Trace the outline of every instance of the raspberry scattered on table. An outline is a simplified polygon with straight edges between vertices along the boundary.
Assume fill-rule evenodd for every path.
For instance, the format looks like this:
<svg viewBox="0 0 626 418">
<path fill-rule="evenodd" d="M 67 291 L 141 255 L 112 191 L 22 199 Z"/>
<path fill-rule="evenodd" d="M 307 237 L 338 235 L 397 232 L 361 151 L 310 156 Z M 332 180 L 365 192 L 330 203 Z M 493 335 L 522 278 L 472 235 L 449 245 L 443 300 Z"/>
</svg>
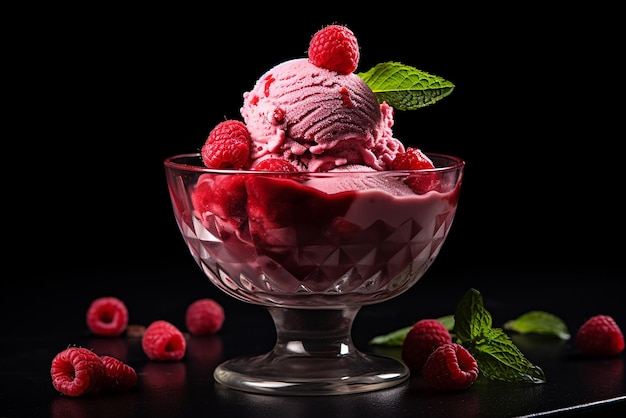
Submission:
<svg viewBox="0 0 626 418">
<path fill-rule="evenodd" d="M 412 372 L 421 372 L 426 361 L 432 352 L 441 345 L 452 342 L 451 335 L 444 325 L 439 321 L 435 319 L 422 319 L 414 324 L 410 331 L 407 334 L 403 342 L 401 354 L 403 361 Z"/>
<path fill-rule="evenodd" d="M 90 349 L 76 346 L 71 346 L 56 354 L 52 361 L 50 371 L 54 388 L 64 395 L 75 397 L 110 391 L 121 391 L 130 389 L 137 385 L 137 373 L 132 367 L 115 357 L 106 355 L 100 356 Z"/>
<path fill-rule="evenodd" d="M 181 360 L 184 356 L 186 352 L 186 341 L 184 336 L 178 328 L 170 322 L 163 320 L 156 320 L 147 327 L 142 337 L 142 348 L 144 352 L 151 360 L 160 361 L 174 361 Z"/>
<path fill-rule="evenodd" d="M 440 345 L 428 358 L 422 370 L 423 377 L 430 386 L 438 390 L 446 391 L 463 390 L 471 386 L 478 376 L 479 372 L 477 361 L 464 346 L 454 343 Z"/>
<path fill-rule="evenodd" d="M 93 334 L 100 336 L 119 336 L 126 330 L 128 323 L 129 315 L 128 310 L 124 302 L 119 298 L 111 296 L 97 298 L 91 302 L 86 314 L 86 322 L 88 327 Z"/>
<path fill-rule="evenodd" d="M 104 375 L 103 390 L 112 391 L 121 391 L 128 390 L 136 386 L 138 377 L 134 368 L 120 360 L 114 357 L 106 355 L 101 356 L 101 360 L 104 366 Z"/>
<path fill-rule="evenodd" d="M 65 395 L 75 397 L 90 394 L 95 394 L 101 390 L 104 377 L 104 365 L 100 357 L 95 353 L 87 348 L 72 346 L 60 352 L 53 358 L 50 371 L 54 388 L 61 393 Z"/>
<path fill-rule="evenodd" d="M 620 354 L 625 349 L 625 342 L 623 333 L 613 318 L 608 315 L 596 315 L 591 317 L 581 325 L 577 332 L 575 340 L 576 347 L 585 355 L 592 356 L 611 356 Z"/>
<path fill-rule="evenodd" d="M 225 319 L 225 313 L 223 308 L 216 300 L 209 298 L 204 298 L 195 301 L 188 306 L 185 318 L 186 326 L 189 332 L 194 335 L 209 335 L 217 333 L 222 327 Z"/>
</svg>

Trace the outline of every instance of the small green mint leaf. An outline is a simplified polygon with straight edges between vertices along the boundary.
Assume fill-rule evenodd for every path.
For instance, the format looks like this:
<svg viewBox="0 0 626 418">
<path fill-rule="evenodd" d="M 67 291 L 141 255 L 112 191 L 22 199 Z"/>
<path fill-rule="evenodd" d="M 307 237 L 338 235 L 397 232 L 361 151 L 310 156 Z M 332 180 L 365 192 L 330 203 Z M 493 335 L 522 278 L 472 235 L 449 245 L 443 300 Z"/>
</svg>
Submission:
<svg viewBox="0 0 626 418">
<path fill-rule="evenodd" d="M 449 315 L 448 315 L 438 318 L 438 321 L 442 323 L 446 328 L 449 332 L 453 332 L 454 327 L 455 323 L 454 315 L 453 314 Z"/>
<path fill-rule="evenodd" d="M 458 339 L 462 341 L 471 341 L 479 338 L 492 327 L 492 318 L 489 312 L 484 308 L 482 296 L 477 290 L 472 288 L 467 291 L 458 305 L 454 316 L 455 320 L 454 331 Z"/>
<path fill-rule="evenodd" d="M 402 346 L 404 340 L 406 336 L 412 327 L 413 326 L 402 328 L 394 331 L 387 334 L 377 336 L 371 339 L 369 342 L 370 345 L 396 346 Z"/>
<path fill-rule="evenodd" d="M 492 380 L 498 380 L 510 382 L 543 383 L 546 381 L 546 377 L 542 369 L 532 364 L 515 345 L 501 328 L 493 328 L 484 335 L 484 339 L 474 344 L 470 344 L 469 350 L 475 358 L 479 366 L 480 374 Z"/>
<path fill-rule="evenodd" d="M 508 321 L 503 325 L 504 329 L 524 334 L 527 333 L 533 333 L 549 335 L 554 335 L 561 339 L 566 340 L 570 339 L 571 336 L 567 327 L 564 321 L 558 317 L 550 313 L 542 311 L 530 311 L 513 320 Z"/>
<path fill-rule="evenodd" d="M 454 90 L 454 84 L 438 76 L 430 74 L 413 67 L 397 62 L 387 62 L 378 64 L 366 72 L 356 73 L 359 77 L 365 81 L 375 94 L 379 102 L 385 101 L 394 108 L 400 110 L 413 110 L 430 105 L 449 95 Z"/>
</svg>

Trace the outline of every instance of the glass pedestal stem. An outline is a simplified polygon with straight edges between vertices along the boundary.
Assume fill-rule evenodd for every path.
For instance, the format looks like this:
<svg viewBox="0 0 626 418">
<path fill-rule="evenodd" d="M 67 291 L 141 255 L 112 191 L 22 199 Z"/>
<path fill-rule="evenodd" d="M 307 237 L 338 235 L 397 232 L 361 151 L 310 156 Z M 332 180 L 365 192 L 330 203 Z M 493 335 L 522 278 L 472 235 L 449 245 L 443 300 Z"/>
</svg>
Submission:
<svg viewBox="0 0 626 418">
<path fill-rule="evenodd" d="M 409 375 L 408 369 L 399 361 L 386 357 L 362 353 L 354 346 L 351 336 L 352 325 L 360 307 L 354 306 L 337 309 L 299 309 L 272 307 L 268 308 L 276 327 L 277 337 L 274 348 L 268 353 L 257 356 L 238 358 L 226 361 L 216 368 L 214 376 L 217 381 L 228 387 L 249 392 L 282 395 L 327 395 L 366 392 L 395 386 L 405 381 Z"/>
</svg>

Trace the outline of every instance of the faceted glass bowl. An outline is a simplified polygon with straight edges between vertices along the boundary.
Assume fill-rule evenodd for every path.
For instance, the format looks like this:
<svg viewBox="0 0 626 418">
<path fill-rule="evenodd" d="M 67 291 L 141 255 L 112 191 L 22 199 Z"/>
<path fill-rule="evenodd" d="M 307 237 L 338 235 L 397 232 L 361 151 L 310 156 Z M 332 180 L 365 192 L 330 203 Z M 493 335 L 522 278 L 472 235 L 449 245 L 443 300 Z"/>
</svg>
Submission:
<svg viewBox="0 0 626 418">
<path fill-rule="evenodd" d="M 394 359 L 363 353 L 356 349 L 350 336 L 352 324 L 360 307 L 388 300 L 406 291 L 422 277 L 437 256 L 448 234 L 456 212 L 465 163 L 458 157 L 428 153 L 436 168 L 428 170 L 369 171 L 344 171 L 321 173 L 296 173 L 208 169 L 203 165 L 199 154 L 183 154 L 165 159 L 166 178 L 176 222 L 193 258 L 214 285 L 237 300 L 267 307 L 276 325 L 277 339 L 274 349 L 266 354 L 228 360 L 215 369 L 214 378 L 228 387 L 254 393 L 312 395 L 364 392 L 394 386 L 406 380 L 409 374 L 405 366 Z M 353 187 L 361 187 L 361 191 L 349 191 Z"/>
</svg>

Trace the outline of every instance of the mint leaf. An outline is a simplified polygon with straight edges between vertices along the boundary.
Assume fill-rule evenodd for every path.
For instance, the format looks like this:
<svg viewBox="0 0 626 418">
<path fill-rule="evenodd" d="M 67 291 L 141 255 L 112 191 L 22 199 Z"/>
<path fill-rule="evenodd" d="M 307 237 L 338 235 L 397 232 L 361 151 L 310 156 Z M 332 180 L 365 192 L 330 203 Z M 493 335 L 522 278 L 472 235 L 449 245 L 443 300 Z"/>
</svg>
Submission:
<svg viewBox="0 0 626 418">
<path fill-rule="evenodd" d="M 387 334 L 377 336 L 371 339 L 369 342 L 370 345 L 399 346 L 402 346 L 404 340 L 406 336 L 412 327 L 413 326 L 409 326 L 404 328 L 399 329 Z"/>
<path fill-rule="evenodd" d="M 506 333 L 500 328 L 493 328 L 491 314 L 484 308 L 482 296 L 476 289 L 469 289 L 458 305 L 455 314 L 455 331 L 458 343 L 464 346 L 475 358 L 478 364 L 481 375 L 493 380 L 512 382 L 545 383 L 546 379 L 544 372 L 538 367 L 532 364 L 515 345 Z"/>
<path fill-rule="evenodd" d="M 397 62 L 387 62 L 378 64 L 366 72 L 356 73 L 359 77 L 365 81 L 375 94 L 380 102 L 386 101 L 392 107 L 399 110 L 413 110 L 430 105 L 449 95 L 454 89 L 454 84 L 438 76 L 430 74 L 413 67 Z"/>
<path fill-rule="evenodd" d="M 467 342 L 468 349 L 474 356 L 479 366 L 480 373 L 484 376 L 490 379 L 511 382 L 544 383 L 546 379 L 544 372 L 538 367 L 529 362 L 501 328 L 493 328 L 485 333 L 484 338 L 473 345 Z"/>
<path fill-rule="evenodd" d="M 446 328 L 449 332 L 452 332 L 454 328 L 455 322 L 454 316 L 452 313 L 451 315 L 447 315 L 439 318 L 437 318 L 439 322 L 441 322 Z"/>
<path fill-rule="evenodd" d="M 508 321 L 503 325 L 504 329 L 513 331 L 524 334 L 527 333 L 532 333 L 550 335 L 554 335 L 561 339 L 566 340 L 570 339 L 571 336 L 567 327 L 564 321 L 558 317 L 550 313 L 542 311 L 530 311 L 513 320 Z"/>
<path fill-rule="evenodd" d="M 481 294 L 476 289 L 470 289 L 464 296 L 458 305 L 455 314 L 455 332 L 459 340 L 464 341 L 472 341 L 481 337 L 485 331 L 491 330 L 492 324 L 492 318 L 489 312 L 484 308 Z"/>
</svg>

